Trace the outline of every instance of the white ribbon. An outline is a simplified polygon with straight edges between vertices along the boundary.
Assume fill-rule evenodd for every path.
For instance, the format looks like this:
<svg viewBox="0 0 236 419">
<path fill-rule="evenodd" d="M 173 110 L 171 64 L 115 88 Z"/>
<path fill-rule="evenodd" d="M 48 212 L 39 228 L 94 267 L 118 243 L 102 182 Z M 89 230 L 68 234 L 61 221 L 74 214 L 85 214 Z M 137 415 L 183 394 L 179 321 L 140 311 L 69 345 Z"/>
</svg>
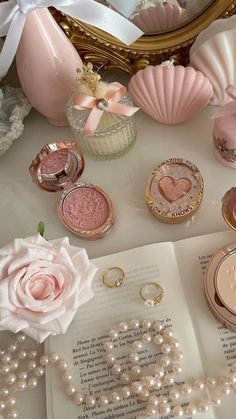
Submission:
<svg viewBox="0 0 236 419">
<path fill-rule="evenodd" d="M 9 0 L 0 4 L 0 36 L 7 36 L 0 55 L 0 79 L 6 74 L 15 56 L 22 34 L 27 14 L 38 8 L 43 8 L 52 6 L 58 9 L 64 13 L 73 17 L 83 22 L 97 27 L 107 32 L 116 37 L 128 45 L 132 43 L 144 33 L 125 18 L 109 8 L 103 5 L 98 3 L 94 0 Z"/>
</svg>

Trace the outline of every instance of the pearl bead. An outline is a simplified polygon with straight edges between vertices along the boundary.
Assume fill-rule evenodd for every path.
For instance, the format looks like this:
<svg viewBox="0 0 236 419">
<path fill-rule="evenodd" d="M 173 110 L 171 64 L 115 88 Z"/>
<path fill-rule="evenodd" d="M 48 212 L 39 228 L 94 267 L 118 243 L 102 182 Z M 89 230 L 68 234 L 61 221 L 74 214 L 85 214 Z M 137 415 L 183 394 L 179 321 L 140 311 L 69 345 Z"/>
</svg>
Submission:
<svg viewBox="0 0 236 419">
<path fill-rule="evenodd" d="M 178 405 L 174 407 L 172 411 L 173 415 L 176 417 L 183 417 L 184 415 L 184 408 L 183 410 L 182 406 Z"/>
<path fill-rule="evenodd" d="M 229 378 L 227 377 L 220 377 L 219 379 L 219 383 L 220 385 L 224 385 L 228 386 L 230 383 L 229 382 Z"/>
<path fill-rule="evenodd" d="M 229 378 L 229 381 L 230 385 L 235 385 L 236 383 L 236 374 L 231 374 Z"/>
<path fill-rule="evenodd" d="M 150 343 L 152 340 L 152 335 L 149 333 L 145 333 L 144 335 L 143 333 L 142 340 L 144 343 Z"/>
<path fill-rule="evenodd" d="M 89 407 L 95 407 L 96 405 L 96 399 L 92 396 L 87 396 L 86 399 L 86 406 Z"/>
<path fill-rule="evenodd" d="M 17 382 L 15 387 L 16 391 L 24 391 L 27 387 L 27 382 L 25 380 L 21 380 Z"/>
<path fill-rule="evenodd" d="M 173 350 L 172 355 L 173 359 L 177 361 L 179 361 L 183 359 L 183 353 L 179 350 Z"/>
<path fill-rule="evenodd" d="M 65 392 L 66 390 L 66 394 L 70 396 L 75 395 L 76 391 L 76 386 L 75 388 L 74 384 L 68 384 L 66 387 Z"/>
<path fill-rule="evenodd" d="M 165 396 L 160 396 L 158 399 L 159 403 L 166 404 L 168 401 L 167 397 Z"/>
<path fill-rule="evenodd" d="M 130 380 L 130 378 L 128 374 L 127 373 L 123 373 L 120 378 L 120 380 L 123 385 L 128 384 L 129 384 Z"/>
<path fill-rule="evenodd" d="M 110 352 L 114 347 L 114 344 L 111 342 L 109 341 L 104 344 L 104 348 L 106 352 Z"/>
<path fill-rule="evenodd" d="M 16 342 L 23 343 L 24 343 L 26 339 L 26 336 L 25 335 L 21 333 L 21 334 L 18 335 L 16 339 L 18 341 Z"/>
<path fill-rule="evenodd" d="M 17 351 L 17 345 L 16 344 L 12 344 L 8 347 L 8 351 L 12 353 L 13 353 Z"/>
<path fill-rule="evenodd" d="M 8 397 L 8 400 L 7 398 L 6 403 L 7 407 L 14 407 L 16 404 L 16 399 L 13 397 Z"/>
<path fill-rule="evenodd" d="M 146 411 L 146 416 L 152 416 L 157 414 L 157 408 L 156 408 L 152 406 L 147 406 Z"/>
<path fill-rule="evenodd" d="M 170 364 L 170 358 L 166 356 L 163 356 L 160 360 L 160 365 L 165 368 L 166 366 L 167 368 Z"/>
<path fill-rule="evenodd" d="M 11 410 L 8 412 L 7 419 L 17 419 L 18 418 L 18 414 L 17 411 L 13 410 Z"/>
<path fill-rule="evenodd" d="M 163 332 L 163 336 L 167 338 L 169 338 L 173 337 L 173 331 L 170 327 L 166 327 L 164 331 Z"/>
<path fill-rule="evenodd" d="M 153 337 L 153 342 L 157 345 L 162 345 L 164 341 L 164 339 L 162 335 L 158 334 Z"/>
<path fill-rule="evenodd" d="M 49 354 L 49 362 L 53 364 L 57 363 L 59 360 L 59 354 L 57 352 L 53 352 Z"/>
<path fill-rule="evenodd" d="M 182 394 L 186 394 L 188 395 L 192 393 L 192 386 L 189 384 L 184 384 L 182 388 Z"/>
<path fill-rule="evenodd" d="M 142 383 L 143 383 L 145 387 L 150 388 L 154 387 L 154 386 L 156 382 L 155 378 L 152 376 L 145 376 L 143 377 L 142 378 Z"/>
<path fill-rule="evenodd" d="M 129 327 L 128 323 L 126 322 L 121 322 L 119 325 L 119 329 L 121 332 L 125 332 L 128 331 Z"/>
<path fill-rule="evenodd" d="M 131 320 L 131 325 L 132 329 L 138 329 L 140 326 L 140 321 L 135 319 L 133 320 Z"/>
<path fill-rule="evenodd" d="M 209 403 L 204 401 L 200 401 L 197 406 L 197 408 L 200 412 L 205 413 L 203 412 L 208 412 L 210 408 L 210 407 Z"/>
<path fill-rule="evenodd" d="M 68 363 L 64 360 L 59 360 L 57 364 L 58 369 L 61 371 L 65 371 L 68 367 Z"/>
<path fill-rule="evenodd" d="M 155 407 L 159 404 L 159 402 L 157 397 L 152 395 L 152 396 L 149 397 L 148 402 L 148 406 L 152 406 Z"/>
<path fill-rule="evenodd" d="M 38 383 L 38 381 L 36 377 L 33 377 L 29 379 L 27 385 L 28 383 L 28 387 L 30 388 L 34 388 L 37 387 Z"/>
<path fill-rule="evenodd" d="M 10 394 L 10 389 L 5 387 L 6 388 L 2 388 L 0 392 L 1 395 L 5 397 L 9 396 Z"/>
<path fill-rule="evenodd" d="M 186 416 L 193 416 L 197 414 L 197 408 L 193 405 L 189 404 L 188 406 L 184 408 L 184 412 Z"/>
<path fill-rule="evenodd" d="M 153 327 L 155 331 L 160 332 L 163 330 L 163 325 L 158 321 L 155 322 Z"/>
<path fill-rule="evenodd" d="M 101 407 L 109 405 L 109 400 L 107 396 L 103 395 L 101 396 L 100 396 L 98 401 L 100 406 L 103 406 Z"/>
<path fill-rule="evenodd" d="M 142 326 L 146 329 L 150 329 L 152 324 L 151 321 L 147 320 L 143 320 L 142 322 Z"/>
<path fill-rule="evenodd" d="M 117 339 L 118 337 L 118 331 L 113 329 L 109 332 L 109 336 L 113 339 Z"/>
<path fill-rule="evenodd" d="M 119 393 L 115 391 L 114 390 L 111 394 L 110 398 L 113 403 L 119 402 L 121 399 Z"/>
<path fill-rule="evenodd" d="M 131 372 L 136 376 L 139 376 L 141 374 L 142 370 L 142 368 L 138 365 L 136 365 L 131 368 Z"/>
<path fill-rule="evenodd" d="M 195 380 L 193 384 L 194 389 L 197 390 L 203 390 L 205 388 L 205 384 L 203 380 Z"/>
<path fill-rule="evenodd" d="M 174 401 L 178 400 L 178 399 L 180 395 L 179 391 L 176 389 L 171 389 L 169 393 L 170 397 L 171 400 Z"/>
<path fill-rule="evenodd" d="M 171 350 L 171 348 L 169 344 L 163 344 L 161 347 L 161 349 L 162 353 L 167 354 L 169 354 Z"/>
<path fill-rule="evenodd" d="M 37 358 L 38 352 L 39 351 L 32 350 L 28 352 L 28 358 L 32 360 Z"/>
<path fill-rule="evenodd" d="M 163 416 L 167 415 L 171 412 L 171 408 L 169 404 L 167 403 L 160 403 L 158 407 L 158 410 L 161 416 L 162 414 Z"/>
<path fill-rule="evenodd" d="M 174 374 L 170 373 L 168 373 L 164 378 L 164 383 L 168 385 L 172 385 L 175 381 L 175 377 Z"/>
<path fill-rule="evenodd" d="M 182 367 L 178 364 L 173 364 L 171 370 L 172 368 L 172 372 L 175 374 L 180 374 L 182 371 Z"/>
<path fill-rule="evenodd" d="M 3 365 L 0 369 L 0 373 L 1 375 L 5 375 L 9 373 L 10 373 L 11 370 L 10 365 Z"/>
<path fill-rule="evenodd" d="M 65 371 L 62 376 L 63 381 L 66 383 L 70 383 L 72 380 L 72 375 L 69 371 Z"/>
<path fill-rule="evenodd" d="M 139 362 L 139 357 L 137 353 L 131 353 L 129 357 L 131 363 L 136 364 Z"/>
<path fill-rule="evenodd" d="M 147 389 L 143 389 L 138 396 L 139 398 L 139 400 L 143 401 L 147 401 L 149 397 L 149 391 Z"/>
<path fill-rule="evenodd" d="M 132 346 L 134 351 L 137 352 L 141 350 L 143 346 L 142 342 L 140 341 L 136 341 L 134 342 L 133 342 Z"/>
<path fill-rule="evenodd" d="M 77 405 L 79 405 L 83 404 L 84 399 L 82 394 L 80 392 L 76 392 L 74 395 L 74 400 Z M 102 397 L 104 397 L 103 395 Z"/>
<path fill-rule="evenodd" d="M 142 383 L 138 381 L 137 382 L 133 382 L 131 385 L 131 390 L 133 394 L 138 394 L 142 391 L 143 387 Z"/>
<path fill-rule="evenodd" d="M 112 353 L 108 353 L 110 354 L 107 354 L 105 358 L 107 363 L 109 364 L 113 364 L 115 361 L 115 357 Z"/>
<path fill-rule="evenodd" d="M 30 371 L 34 370 L 37 366 L 37 362 L 34 360 L 30 360 L 29 362 L 28 360 L 27 366 Z"/>
<path fill-rule="evenodd" d="M 10 366 L 11 370 L 15 370 L 18 369 L 20 364 L 19 363 L 17 360 L 13 360 L 12 362 L 11 360 Z"/>
<path fill-rule="evenodd" d="M 27 357 L 27 351 L 23 350 L 22 350 L 18 352 L 18 358 L 21 360 L 25 360 Z"/>
<path fill-rule="evenodd" d="M 165 374 L 165 372 L 163 368 L 157 366 L 157 367 L 154 368 L 154 373 L 156 378 L 163 378 Z"/>
<path fill-rule="evenodd" d="M 1 357 L 1 362 L 5 364 L 11 363 L 10 362 L 12 358 L 10 353 L 4 353 Z"/>
<path fill-rule="evenodd" d="M 211 398 L 211 402 L 212 406 L 219 406 L 221 404 L 221 400 L 219 396 L 217 395 L 216 395 Z"/>
<path fill-rule="evenodd" d="M 45 370 L 43 366 L 39 366 L 35 368 L 34 373 L 37 377 L 40 377 L 44 375 L 45 374 Z"/>
<path fill-rule="evenodd" d="M 1 411 L 5 410 L 6 406 L 6 403 L 4 401 L 0 401 L 0 411 Z"/>
<path fill-rule="evenodd" d="M 16 381 L 17 378 L 15 374 L 11 373 L 10 373 L 6 375 L 5 378 L 5 382 L 9 385 L 14 385 Z"/>
<path fill-rule="evenodd" d="M 228 385 L 225 385 L 221 386 L 221 392 L 225 395 L 229 395 L 231 391 L 230 387 Z"/>
<path fill-rule="evenodd" d="M 17 376 L 19 380 L 26 380 L 28 376 L 28 373 L 25 371 L 21 371 L 17 373 Z"/>
<path fill-rule="evenodd" d="M 207 377 L 206 382 L 207 386 L 212 387 L 214 387 L 216 384 L 216 379 L 213 377 Z"/>
<path fill-rule="evenodd" d="M 131 391 L 130 387 L 126 386 L 122 388 L 122 394 L 125 399 L 130 397 L 131 395 Z"/>
<path fill-rule="evenodd" d="M 155 383 L 154 388 L 158 390 L 161 389 L 162 385 L 162 381 L 158 379 L 155 379 Z"/>
<path fill-rule="evenodd" d="M 122 368 L 121 368 L 120 364 L 114 364 L 112 368 L 112 371 L 114 375 L 118 375 L 122 372 Z"/>
<path fill-rule="evenodd" d="M 172 337 L 171 336 L 168 340 L 168 342 L 172 349 L 178 349 L 180 344 L 179 343 L 179 342 L 176 338 Z"/>
</svg>

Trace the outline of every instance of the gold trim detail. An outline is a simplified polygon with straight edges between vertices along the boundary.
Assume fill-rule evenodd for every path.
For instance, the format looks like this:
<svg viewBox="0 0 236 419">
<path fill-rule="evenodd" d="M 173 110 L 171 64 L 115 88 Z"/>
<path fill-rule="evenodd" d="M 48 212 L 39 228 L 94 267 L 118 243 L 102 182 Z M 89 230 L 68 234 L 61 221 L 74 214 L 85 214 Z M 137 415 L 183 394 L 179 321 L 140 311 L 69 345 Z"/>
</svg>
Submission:
<svg viewBox="0 0 236 419">
<path fill-rule="evenodd" d="M 111 69 L 117 68 L 125 71 L 131 74 L 135 74 L 139 70 L 150 64 L 159 63 L 169 59 L 173 59 L 175 64 L 181 64 L 186 65 L 188 62 L 189 50 L 195 39 L 200 32 L 205 29 L 217 18 L 228 18 L 236 13 L 236 0 L 216 0 L 207 9 L 194 20 L 177 29 L 163 34 L 143 36 L 130 46 L 125 45 L 112 36 L 92 26 L 82 23 L 75 19 L 53 9 L 52 13 L 59 25 L 69 38 L 79 53 L 85 63 L 90 61 L 96 65 Z"/>
</svg>

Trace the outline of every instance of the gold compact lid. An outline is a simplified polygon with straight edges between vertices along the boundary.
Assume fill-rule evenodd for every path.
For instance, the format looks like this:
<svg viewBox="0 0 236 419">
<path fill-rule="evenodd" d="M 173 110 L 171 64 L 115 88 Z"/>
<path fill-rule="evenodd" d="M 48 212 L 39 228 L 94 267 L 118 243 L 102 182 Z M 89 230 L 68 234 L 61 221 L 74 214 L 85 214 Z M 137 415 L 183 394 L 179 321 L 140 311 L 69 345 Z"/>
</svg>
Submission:
<svg viewBox="0 0 236 419">
<path fill-rule="evenodd" d="M 57 142 L 51 143 L 44 146 L 32 162 L 29 169 L 33 182 L 34 182 L 43 189 L 51 192 L 65 189 L 67 185 L 76 182 L 80 177 L 84 169 L 84 160 L 77 143 L 73 141 L 59 141 Z"/>
<path fill-rule="evenodd" d="M 167 223 L 176 223 L 183 222 L 195 212 L 201 203 L 203 197 L 204 183 L 199 169 L 191 162 L 181 158 L 172 158 L 158 165 L 154 170 L 148 181 L 146 189 L 146 202 L 153 215 L 161 221 Z"/>
<path fill-rule="evenodd" d="M 222 213 L 225 220 L 230 227 L 234 230 L 236 230 L 236 188 L 234 187 L 233 187 L 225 194 L 222 200 Z"/>
</svg>

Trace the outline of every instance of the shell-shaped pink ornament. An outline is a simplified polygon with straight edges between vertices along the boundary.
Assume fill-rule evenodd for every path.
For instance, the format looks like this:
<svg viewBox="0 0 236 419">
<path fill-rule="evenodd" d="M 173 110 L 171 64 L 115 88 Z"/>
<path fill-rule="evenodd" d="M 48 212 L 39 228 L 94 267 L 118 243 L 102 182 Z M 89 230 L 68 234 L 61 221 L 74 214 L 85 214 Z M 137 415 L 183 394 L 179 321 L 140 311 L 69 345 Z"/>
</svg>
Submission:
<svg viewBox="0 0 236 419">
<path fill-rule="evenodd" d="M 155 66 L 149 66 L 135 74 L 131 79 L 128 89 L 130 94 L 134 101 L 140 108 L 154 119 L 165 124 L 179 124 L 191 118 L 201 111 L 209 102 L 213 94 L 213 88 L 209 81 L 201 72 L 197 71 L 191 67 L 187 67 L 170 65 L 159 65 Z"/>
<path fill-rule="evenodd" d="M 181 7 L 177 5 L 164 4 L 160 5 L 146 9 L 142 9 L 139 13 L 132 18 L 132 22 L 137 26 L 144 32 L 153 32 L 165 30 L 178 26 L 181 22 L 183 18 L 184 11 Z"/>
</svg>

